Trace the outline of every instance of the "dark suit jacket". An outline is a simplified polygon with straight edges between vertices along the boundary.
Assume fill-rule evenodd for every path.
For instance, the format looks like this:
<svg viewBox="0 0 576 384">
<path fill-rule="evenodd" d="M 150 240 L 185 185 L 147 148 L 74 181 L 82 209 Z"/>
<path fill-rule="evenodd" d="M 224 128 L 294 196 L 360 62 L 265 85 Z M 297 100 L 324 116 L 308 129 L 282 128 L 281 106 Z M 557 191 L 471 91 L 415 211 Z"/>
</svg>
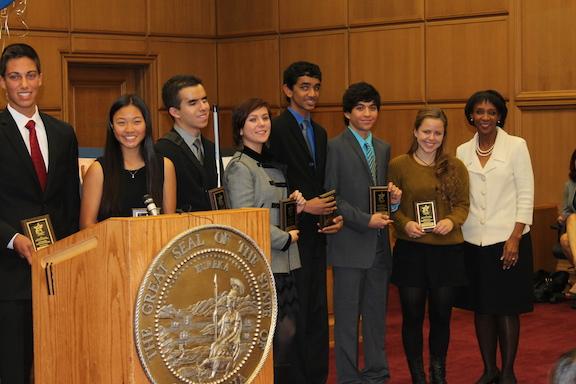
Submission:
<svg viewBox="0 0 576 384">
<path fill-rule="evenodd" d="M 316 165 L 315 167 L 300 127 L 292 114 L 289 110 L 285 110 L 283 113 L 273 119 L 270 140 L 270 149 L 278 161 L 287 165 L 287 181 L 289 185 L 290 191 L 299 190 L 306 199 L 311 199 L 323 193 L 324 180 L 326 163 L 327 135 L 323 127 L 312 121 L 316 144 Z M 317 241 L 323 242 L 320 246 L 324 247 L 324 236 L 317 233 L 317 216 L 302 213 L 299 221 L 300 237 L 298 242 L 302 259 L 305 249 L 309 249 Z M 315 253 L 309 256 L 314 257 Z"/>
<path fill-rule="evenodd" d="M 344 226 L 339 232 L 328 237 L 328 264 L 339 267 L 370 268 L 373 264 L 375 254 L 378 246 L 383 246 L 387 253 L 387 261 L 391 262 L 389 243 L 388 230 L 382 230 L 380 237 L 377 230 L 367 227 L 370 219 L 369 187 L 374 185 L 369 166 L 362 149 L 353 134 L 346 128 L 341 134 L 329 141 L 328 148 L 328 155 L 326 175 L 326 189 L 336 189 L 338 210 L 344 220 Z M 372 136 L 373 144 L 376 160 L 378 185 L 387 185 L 387 174 L 390 155 L 390 145 Z"/>
<path fill-rule="evenodd" d="M 6 245 L 17 232 L 22 233 L 21 220 L 49 213 L 57 240 L 78 231 L 79 209 L 79 201 L 78 144 L 73 127 L 48 115 L 39 113 L 46 129 L 49 155 L 46 191 L 42 191 L 32 163 L 30 155 L 14 120 L 7 109 L 0 113 L 0 300 L 31 299 L 31 283 L 30 268 L 26 260 L 20 257 L 15 251 L 7 249 Z"/>
<path fill-rule="evenodd" d="M 177 208 L 185 212 L 200 211 L 206 211 L 211 210 L 211 207 L 207 191 L 217 187 L 218 181 L 215 156 L 215 148 L 214 143 L 202 136 L 202 141 L 204 152 L 204 165 L 200 163 L 192 151 L 181 136 L 174 129 L 156 143 L 156 149 L 161 155 L 170 159 L 173 163 L 175 168 L 177 181 Z"/>
</svg>

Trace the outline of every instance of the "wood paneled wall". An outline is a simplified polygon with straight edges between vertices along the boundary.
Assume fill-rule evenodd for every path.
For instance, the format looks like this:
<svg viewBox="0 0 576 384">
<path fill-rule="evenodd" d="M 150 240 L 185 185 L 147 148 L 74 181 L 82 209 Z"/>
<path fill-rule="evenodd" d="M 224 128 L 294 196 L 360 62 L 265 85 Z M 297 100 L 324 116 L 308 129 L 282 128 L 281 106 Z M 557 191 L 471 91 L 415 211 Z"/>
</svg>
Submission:
<svg viewBox="0 0 576 384">
<path fill-rule="evenodd" d="M 506 130 L 528 140 L 536 179 L 536 206 L 559 204 L 571 153 L 576 147 L 576 130 L 573 126 L 576 115 L 576 53 L 572 48 L 576 43 L 576 34 L 570 32 L 576 13 L 576 3 L 563 0 L 495 0 L 473 1 L 447 0 L 245 0 L 245 8 L 230 0 L 216 0 L 217 21 L 228 23 L 217 27 L 219 100 L 226 110 L 231 103 L 255 96 L 264 97 L 276 107 L 282 107 L 285 102 L 280 87 L 283 69 L 292 61 L 307 60 L 319 64 L 323 72 L 322 93 L 315 117 L 333 136 L 343 129 L 340 106 L 343 91 L 351 83 L 361 81 L 373 83 L 381 93 L 383 105 L 375 133 L 392 144 L 393 156 L 405 152 L 409 146 L 414 116 L 420 107 L 430 105 L 444 108 L 449 118 L 448 150 L 454 152 L 456 146 L 472 137 L 474 131 L 464 120 L 463 107 L 467 98 L 478 89 L 497 89 L 508 99 L 509 115 Z M 274 78 L 280 79 L 274 85 L 267 82 Z M 245 73 L 253 82 L 242 78 Z"/>
<path fill-rule="evenodd" d="M 65 106 L 66 66 L 75 56 L 107 59 L 134 57 L 153 64 L 150 88 L 159 135 L 171 127 L 171 121 L 162 107 L 160 90 L 164 80 L 177 73 L 194 73 L 203 79 L 210 99 L 222 107 L 222 144 L 232 145 L 229 118 L 232 107 L 243 99 L 256 96 L 266 98 L 278 111 L 285 103 L 281 88 L 282 70 L 296 59 L 317 62 L 323 70 L 321 102 L 315 116 L 333 136 L 342 130 L 341 95 L 350 83 L 363 80 L 373 83 L 380 91 L 384 104 L 375 133 L 392 144 L 394 156 L 403 153 L 411 140 L 412 121 L 417 110 L 426 104 L 444 107 L 449 117 L 448 149 L 453 152 L 457 145 L 471 137 L 473 131 L 464 121 L 462 109 L 467 97 L 476 90 L 491 88 L 501 91 L 509 101 L 508 132 L 527 138 L 537 180 L 536 205 L 558 204 L 567 172 L 569 156 L 576 146 L 576 131 L 573 127 L 576 111 L 576 34 L 570 32 L 576 15 L 576 3 L 564 0 L 495 0 L 473 1 L 448 0 L 246 0 L 53 0 L 49 2 L 30 1 L 24 18 L 30 29 L 26 37 L 21 37 L 22 25 L 10 7 L 11 36 L 2 35 L 3 44 L 24 40 L 37 48 L 42 58 L 44 77 L 41 107 L 57 117 L 68 118 Z"/>
<path fill-rule="evenodd" d="M 217 100 L 217 79 L 216 0 L 103 0 L 99 1 L 85 0 L 52 0 L 48 1 L 29 1 L 24 18 L 29 29 L 25 31 L 12 6 L 8 7 L 10 36 L 2 32 L 2 41 L 4 45 L 16 42 L 25 42 L 35 47 L 41 57 L 43 77 L 43 88 L 40 99 L 40 108 L 55 116 L 67 119 L 67 65 L 71 62 L 113 63 L 117 64 L 150 63 L 145 88 L 150 94 L 149 101 L 157 127 L 156 135 L 160 135 L 171 127 L 172 123 L 162 108 L 161 91 L 162 84 L 172 75 L 180 73 L 193 73 L 201 77 L 211 98 Z"/>
</svg>

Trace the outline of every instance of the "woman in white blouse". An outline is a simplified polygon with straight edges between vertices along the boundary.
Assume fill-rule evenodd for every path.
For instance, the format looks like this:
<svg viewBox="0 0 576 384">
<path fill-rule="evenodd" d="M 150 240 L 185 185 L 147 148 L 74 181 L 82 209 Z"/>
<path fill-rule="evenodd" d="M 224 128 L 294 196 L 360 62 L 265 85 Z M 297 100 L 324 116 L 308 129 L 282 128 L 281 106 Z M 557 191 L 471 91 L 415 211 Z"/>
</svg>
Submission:
<svg viewBox="0 0 576 384">
<path fill-rule="evenodd" d="M 467 167 L 470 179 L 470 211 L 462 230 L 466 246 L 465 250 L 470 282 L 470 293 L 467 305 L 474 310 L 476 333 L 484 365 L 484 373 L 476 383 L 516 383 L 514 365 L 519 339 L 520 321 L 519 314 L 533 311 L 531 278 L 533 269 L 532 251 L 528 227 L 532 224 L 534 191 L 534 181 L 530 157 L 525 140 L 508 134 L 503 129 L 507 114 L 507 109 L 504 98 L 495 90 L 479 91 L 470 97 L 465 108 L 466 119 L 477 131 L 472 139 L 458 147 L 457 156 Z M 499 344 L 502 360 L 501 371 L 497 369 L 496 352 Z"/>
</svg>

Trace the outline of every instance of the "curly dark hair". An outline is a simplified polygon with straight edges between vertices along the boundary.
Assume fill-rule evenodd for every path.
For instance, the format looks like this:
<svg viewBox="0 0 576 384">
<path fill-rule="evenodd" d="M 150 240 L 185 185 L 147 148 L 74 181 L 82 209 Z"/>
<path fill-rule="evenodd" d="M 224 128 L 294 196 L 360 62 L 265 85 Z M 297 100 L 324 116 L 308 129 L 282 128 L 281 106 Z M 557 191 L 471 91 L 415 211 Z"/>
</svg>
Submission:
<svg viewBox="0 0 576 384">
<path fill-rule="evenodd" d="M 343 112 L 348 113 L 352 112 L 352 109 L 357 106 L 361 102 L 373 102 L 379 111 L 381 104 L 381 100 L 380 95 L 376 88 L 370 84 L 365 82 L 359 82 L 350 85 L 345 92 L 342 100 Z M 344 121 L 347 126 L 349 123 L 349 119 L 344 116 Z"/>
</svg>

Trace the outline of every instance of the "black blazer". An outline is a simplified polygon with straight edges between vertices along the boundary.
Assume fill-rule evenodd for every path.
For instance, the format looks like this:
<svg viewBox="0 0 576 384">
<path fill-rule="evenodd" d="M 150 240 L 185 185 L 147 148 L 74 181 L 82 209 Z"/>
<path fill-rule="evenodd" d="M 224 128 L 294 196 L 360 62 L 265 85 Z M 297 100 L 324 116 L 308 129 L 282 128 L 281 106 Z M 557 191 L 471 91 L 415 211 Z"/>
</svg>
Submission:
<svg viewBox="0 0 576 384">
<path fill-rule="evenodd" d="M 69 125 L 48 115 L 39 113 L 45 126 L 48 143 L 48 172 L 46 190 L 42 191 L 32 163 L 30 155 L 14 120 L 7 109 L 0 113 L 0 300 L 8 299 L 12 300 L 31 299 L 31 283 L 30 268 L 26 260 L 20 257 L 15 251 L 7 249 L 6 245 L 17 232 L 22 234 L 21 220 L 49 213 L 57 240 L 78 231 L 80 198 L 79 193 L 78 144 L 73 128 Z"/>
<path fill-rule="evenodd" d="M 327 148 L 327 135 L 325 129 L 318 124 L 312 121 L 315 138 L 316 158 L 315 167 L 300 127 L 291 112 L 286 109 L 283 113 L 273 119 L 270 140 L 270 149 L 278 161 L 287 165 L 287 181 L 289 185 L 290 191 L 299 190 L 307 200 L 316 197 L 324 192 L 324 184 Z M 318 238 L 324 240 L 323 236 L 317 234 L 317 217 L 303 212 L 299 221 L 299 226 L 301 230 L 299 242 L 300 249 L 305 248 L 309 242 Z"/>
<path fill-rule="evenodd" d="M 215 151 L 214 143 L 201 136 L 204 152 L 204 165 L 200 163 L 192 151 L 181 136 L 173 129 L 156 143 L 156 149 L 161 155 L 170 159 L 173 163 L 175 168 L 177 181 L 177 208 L 185 212 L 200 211 L 207 211 L 211 209 L 207 190 L 217 187 L 218 181 L 216 166 Z M 221 165 L 222 173 L 223 169 Z"/>
</svg>

